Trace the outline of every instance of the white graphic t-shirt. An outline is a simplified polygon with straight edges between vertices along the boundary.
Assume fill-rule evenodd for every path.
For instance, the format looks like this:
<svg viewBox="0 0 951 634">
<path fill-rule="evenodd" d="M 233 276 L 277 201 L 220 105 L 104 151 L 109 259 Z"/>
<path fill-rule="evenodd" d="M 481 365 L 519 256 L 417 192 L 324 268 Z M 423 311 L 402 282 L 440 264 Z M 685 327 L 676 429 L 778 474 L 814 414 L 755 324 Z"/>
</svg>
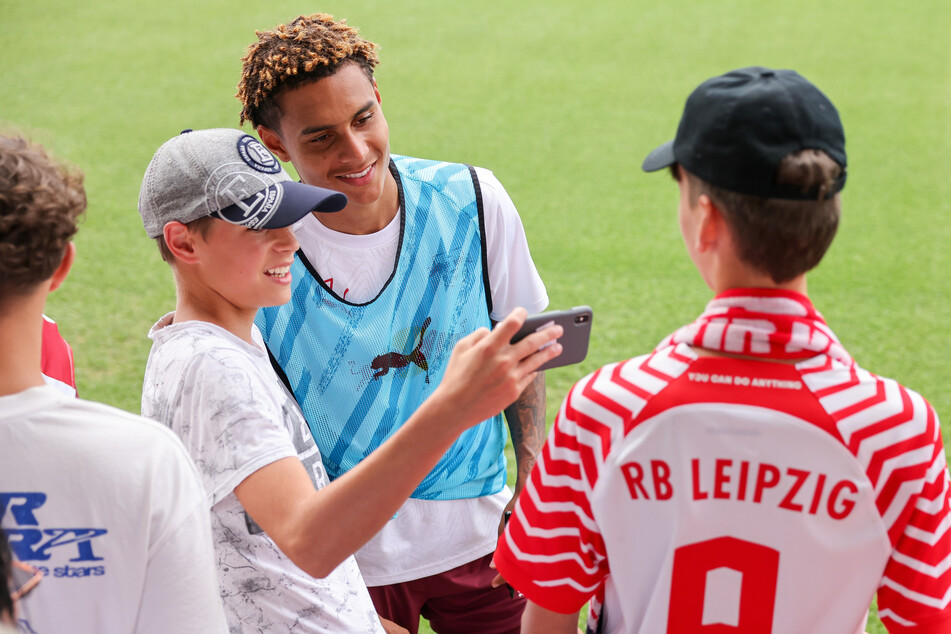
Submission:
<svg viewBox="0 0 951 634">
<path fill-rule="evenodd" d="M 298 456 L 319 489 L 328 482 L 317 448 L 299 409 L 271 368 L 258 329 L 253 330 L 254 347 L 221 328 L 207 322 L 191 321 L 172 324 L 173 313 L 162 318 L 149 333 L 153 343 L 146 370 L 142 398 L 142 414 L 163 422 L 181 437 L 201 473 L 211 511 L 221 593 L 232 632 L 382 632 L 381 626 L 354 558 L 348 558 L 326 578 L 317 580 L 298 568 L 249 517 L 234 494 L 234 488 L 255 471 L 282 458 Z"/>
</svg>

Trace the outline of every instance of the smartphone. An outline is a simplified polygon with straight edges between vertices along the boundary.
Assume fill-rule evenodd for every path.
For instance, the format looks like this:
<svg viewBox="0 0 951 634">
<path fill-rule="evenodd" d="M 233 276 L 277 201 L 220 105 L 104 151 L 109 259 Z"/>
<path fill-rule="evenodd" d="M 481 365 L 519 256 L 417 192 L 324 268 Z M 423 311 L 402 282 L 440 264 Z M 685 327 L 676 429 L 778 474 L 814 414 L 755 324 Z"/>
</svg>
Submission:
<svg viewBox="0 0 951 634">
<path fill-rule="evenodd" d="M 539 371 L 580 362 L 585 358 L 587 352 L 593 315 L 592 309 L 587 306 L 579 306 L 568 310 L 556 311 L 550 311 L 529 316 L 520 329 L 512 338 L 511 343 L 515 343 L 526 336 L 545 328 L 556 324 L 561 325 L 564 331 L 563 336 L 556 340 L 564 348 L 560 355 L 540 366 Z"/>
</svg>

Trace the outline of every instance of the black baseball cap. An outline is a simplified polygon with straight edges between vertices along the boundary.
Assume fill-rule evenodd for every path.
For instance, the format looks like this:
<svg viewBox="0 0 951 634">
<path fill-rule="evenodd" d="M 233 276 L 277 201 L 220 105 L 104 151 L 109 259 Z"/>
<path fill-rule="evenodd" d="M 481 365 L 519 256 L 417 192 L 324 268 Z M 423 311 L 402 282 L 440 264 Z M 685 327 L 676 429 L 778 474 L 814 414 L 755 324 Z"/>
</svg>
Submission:
<svg viewBox="0 0 951 634">
<path fill-rule="evenodd" d="M 846 176 L 846 157 L 844 131 L 835 106 L 816 86 L 793 70 L 775 70 L 763 67 L 746 67 L 706 80 L 688 97 L 675 139 L 658 147 L 646 157 L 641 168 L 648 173 L 676 163 L 709 184 L 731 192 L 780 199 L 816 200 L 819 193 L 775 182 L 781 160 L 791 153 L 806 149 L 822 150 L 842 167 L 842 173 L 828 193 L 827 199 L 844 188 Z"/>
</svg>

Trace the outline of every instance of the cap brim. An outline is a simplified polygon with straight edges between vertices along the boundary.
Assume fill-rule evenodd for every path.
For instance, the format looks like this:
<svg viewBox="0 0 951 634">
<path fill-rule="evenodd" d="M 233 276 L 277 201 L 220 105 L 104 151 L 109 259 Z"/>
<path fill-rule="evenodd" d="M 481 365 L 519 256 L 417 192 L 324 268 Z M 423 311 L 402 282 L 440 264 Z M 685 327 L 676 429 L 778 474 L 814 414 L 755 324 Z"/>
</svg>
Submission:
<svg viewBox="0 0 951 634">
<path fill-rule="evenodd" d="M 348 203 L 347 197 L 339 192 L 294 181 L 285 181 L 278 184 L 284 188 L 284 198 L 281 203 L 281 213 L 286 205 L 289 216 L 296 215 L 295 219 L 282 226 L 287 226 L 296 222 L 311 212 L 331 213 L 343 210 Z"/>
<path fill-rule="evenodd" d="M 677 162 L 673 149 L 674 141 L 670 141 L 654 149 L 644 160 L 642 164 L 642 170 L 646 172 L 653 172 L 671 166 Z"/>
<path fill-rule="evenodd" d="M 235 224 L 257 229 L 274 229 L 290 226 L 313 212 L 327 213 L 340 211 L 345 208 L 348 202 L 346 196 L 338 192 L 289 180 L 273 184 L 238 204 L 230 205 L 210 215 Z M 262 194 L 264 200 L 279 200 L 276 204 L 262 203 Z"/>
</svg>

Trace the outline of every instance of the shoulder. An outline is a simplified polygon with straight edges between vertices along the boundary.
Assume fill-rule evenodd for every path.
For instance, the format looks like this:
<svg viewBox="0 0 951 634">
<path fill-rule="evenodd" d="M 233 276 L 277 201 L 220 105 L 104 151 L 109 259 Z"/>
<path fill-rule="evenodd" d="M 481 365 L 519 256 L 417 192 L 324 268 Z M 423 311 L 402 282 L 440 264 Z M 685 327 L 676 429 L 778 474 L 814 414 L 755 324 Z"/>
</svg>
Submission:
<svg viewBox="0 0 951 634">
<path fill-rule="evenodd" d="M 139 463 L 188 462 L 187 453 L 179 438 L 167 427 L 153 420 L 101 403 L 75 398 L 70 398 L 62 401 L 55 414 L 63 423 L 63 441 L 69 443 L 75 442 L 84 447 L 83 451 L 95 451 L 96 447 L 109 455 L 120 451 L 127 463 Z M 67 441 L 66 430 L 75 438 Z"/>
<path fill-rule="evenodd" d="M 484 196 L 494 197 L 492 198 L 503 196 L 507 197 L 508 195 L 503 185 L 493 172 L 487 168 L 475 166 L 474 171 Z"/>
<path fill-rule="evenodd" d="M 846 445 L 852 446 L 862 438 L 867 438 L 869 434 L 892 433 L 900 427 L 905 439 L 911 435 L 924 434 L 935 439 L 939 433 L 936 412 L 923 396 L 893 379 L 874 374 L 853 363 L 847 364 L 824 355 L 797 365 L 805 385 L 814 395 L 822 408 L 837 420 L 837 427 Z"/>
<path fill-rule="evenodd" d="M 581 390 L 577 396 L 583 399 L 585 391 L 592 391 L 620 398 L 627 394 L 636 395 L 639 402 L 645 402 L 650 397 L 658 393 L 682 374 L 697 357 L 688 346 L 670 346 L 621 361 L 607 364 L 577 382 L 570 393 L 572 395 Z"/>
<path fill-rule="evenodd" d="M 232 413 L 242 409 L 259 410 L 264 415 L 279 410 L 279 403 L 270 380 L 273 373 L 264 352 L 256 349 L 219 328 L 200 322 L 186 322 L 166 329 L 156 337 L 147 364 L 143 384 L 142 402 L 143 414 L 151 416 L 179 431 L 194 426 L 219 425 Z"/>
<path fill-rule="evenodd" d="M 652 398 L 658 394 L 683 373 L 695 357 L 688 348 L 669 347 L 664 349 L 606 365 L 579 380 L 568 393 L 559 416 L 562 428 L 566 431 L 580 425 L 589 427 L 593 424 L 601 428 L 606 440 L 625 433 L 631 422 L 641 413 Z"/>
<path fill-rule="evenodd" d="M 199 370 L 231 372 L 244 372 L 255 363 L 250 348 L 231 334 L 212 324 L 189 321 L 164 327 L 159 331 L 152 331 L 153 346 L 149 359 L 149 366 L 160 364 L 164 367 L 159 371 L 169 371 L 175 368 L 178 373 Z"/>
<path fill-rule="evenodd" d="M 486 227 L 486 231 L 491 240 L 494 235 L 514 237 L 524 235 L 522 221 L 515 205 L 509 194 L 493 172 L 485 168 L 474 167 L 475 173 L 478 181 L 481 194 L 483 211 Z"/>
<path fill-rule="evenodd" d="M 407 181 L 415 183 L 414 187 L 418 187 L 451 198 L 471 198 L 474 187 L 472 172 L 473 168 L 466 164 L 410 157 L 401 155 L 390 155 L 399 175 L 405 186 Z"/>
</svg>

